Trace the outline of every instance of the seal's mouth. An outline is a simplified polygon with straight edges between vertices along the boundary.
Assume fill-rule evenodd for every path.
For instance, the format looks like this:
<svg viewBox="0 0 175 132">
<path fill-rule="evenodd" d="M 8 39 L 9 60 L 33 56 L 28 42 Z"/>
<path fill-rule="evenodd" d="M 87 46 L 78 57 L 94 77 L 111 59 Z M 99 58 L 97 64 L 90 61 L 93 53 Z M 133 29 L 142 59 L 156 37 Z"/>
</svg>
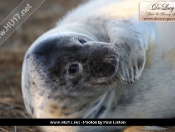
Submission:
<svg viewBox="0 0 175 132">
<path fill-rule="evenodd" d="M 116 83 L 114 82 L 118 79 L 114 77 L 116 76 L 114 76 L 110 78 L 103 78 L 102 77 L 101 82 L 93 83 L 93 85 L 106 85 Z"/>
</svg>

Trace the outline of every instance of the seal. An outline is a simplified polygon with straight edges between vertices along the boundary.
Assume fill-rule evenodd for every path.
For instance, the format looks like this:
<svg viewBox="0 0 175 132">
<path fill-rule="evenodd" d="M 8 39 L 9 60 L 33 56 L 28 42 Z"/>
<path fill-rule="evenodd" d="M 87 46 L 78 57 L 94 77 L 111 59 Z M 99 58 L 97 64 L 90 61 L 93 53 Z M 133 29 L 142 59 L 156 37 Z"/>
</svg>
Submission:
<svg viewBox="0 0 175 132">
<path fill-rule="evenodd" d="M 173 81 L 175 77 L 175 68 L 174 51 L 175 47 L 174 38 L 168 29 L 173 28 L 173 24 L 153 23 L 144 23 L 139 21 L 138 16 L 138 1 L 132 2 L 128 1 L 104 0 L 98 0 L 94 1 L 90 1 L 80 6 L 65 16 L 62 20 L 58 22 L 56 27 L 45 33 L 36 40 L 27 51 L 24 59 L 22 71 L 22 90 L 25 106 L 27 111 L 32 118 L 171 118 L 175 117 L 174 95 L 175 91 L 175 81 Z M 123 131 L 127 127 L 121 126 L 39 126 L 42 132 L 94 132 L 116 132 Z"/>
</svg>

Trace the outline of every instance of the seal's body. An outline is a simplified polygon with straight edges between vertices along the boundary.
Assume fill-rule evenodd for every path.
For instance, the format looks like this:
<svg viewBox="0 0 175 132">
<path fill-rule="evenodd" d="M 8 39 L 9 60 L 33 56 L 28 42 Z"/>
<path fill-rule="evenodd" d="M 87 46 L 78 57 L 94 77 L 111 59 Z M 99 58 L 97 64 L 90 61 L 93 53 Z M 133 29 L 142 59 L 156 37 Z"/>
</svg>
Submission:
<svg viewBox="0 0 175 132">
<path fill-rule="evenodd" d="M 31 46 L 27 52 L 24 59 L 22 74 L 22 89 L 25 105 L 28 113 L 34 118 L 171 118 L 175 117 L 175 88 L 175 59 L 175 45 L 173 35 L 169 29 L 175 28 L 174 24 L 170 23 L 144 23 L 139 21 L 138 16 L 138 6 L 139 2 L 122 1 L 112 0 L 97 0 L 91 1 L 78 7 L 77 9 L 71 12 L 57 24 L 57 27 L 47 32 L 37 39 Z M 116 126 L 105 127 L 89 126 L 76 126 L 62 127 L 64 126 L 54 127 L 48 126 L 39 128 L 44 132 L 90 132 L 94 131 L 99 132 L 105 131 L 106 132 L 119 131 L 124 129 L 124 127 Z"/>
</svg>

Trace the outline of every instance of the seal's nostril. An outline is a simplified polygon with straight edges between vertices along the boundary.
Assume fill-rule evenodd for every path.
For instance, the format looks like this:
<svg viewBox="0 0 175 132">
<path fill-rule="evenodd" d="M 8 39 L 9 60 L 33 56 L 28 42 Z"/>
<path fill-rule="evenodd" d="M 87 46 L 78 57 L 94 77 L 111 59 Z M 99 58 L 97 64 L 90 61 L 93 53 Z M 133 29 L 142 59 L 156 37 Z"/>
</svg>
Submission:
<svg viewBox="0 0 175 132">
<path fill-rule="evenodd" d="M 104 60 L 105 62 L 110 63 L 116 66 L 118 64 L 118 60 L 117 56 L 108 56 L 110 57 L 106 57 Z"/>
<path fill-rule="evenodd" d="M 112 62 L 115 61 L 116 61 L 116 57 L 112 56 L 107 58 L 109 59 L 108 60 Z"/>
</svg>

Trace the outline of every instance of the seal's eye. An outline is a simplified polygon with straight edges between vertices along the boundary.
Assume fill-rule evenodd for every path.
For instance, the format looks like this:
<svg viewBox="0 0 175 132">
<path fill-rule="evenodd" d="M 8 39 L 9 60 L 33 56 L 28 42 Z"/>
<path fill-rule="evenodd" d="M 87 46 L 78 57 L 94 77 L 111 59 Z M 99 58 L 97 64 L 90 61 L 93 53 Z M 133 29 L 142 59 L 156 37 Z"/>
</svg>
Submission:
<svg viewBox="0 0 175 132">
<path fill-rule="evenodd" d="M 76 75 L 78 73 L 79 69 L 79 65 L 77 64 L 73 64 L 69 66 L 68 70 L 68 74 L 72 76 Z"/>
<path fill-rule="evenodd" d="M 86 41 L 80 38 L 78 38 L 78 41 L 83 44 L 87 42 Z"/>
</svg>

